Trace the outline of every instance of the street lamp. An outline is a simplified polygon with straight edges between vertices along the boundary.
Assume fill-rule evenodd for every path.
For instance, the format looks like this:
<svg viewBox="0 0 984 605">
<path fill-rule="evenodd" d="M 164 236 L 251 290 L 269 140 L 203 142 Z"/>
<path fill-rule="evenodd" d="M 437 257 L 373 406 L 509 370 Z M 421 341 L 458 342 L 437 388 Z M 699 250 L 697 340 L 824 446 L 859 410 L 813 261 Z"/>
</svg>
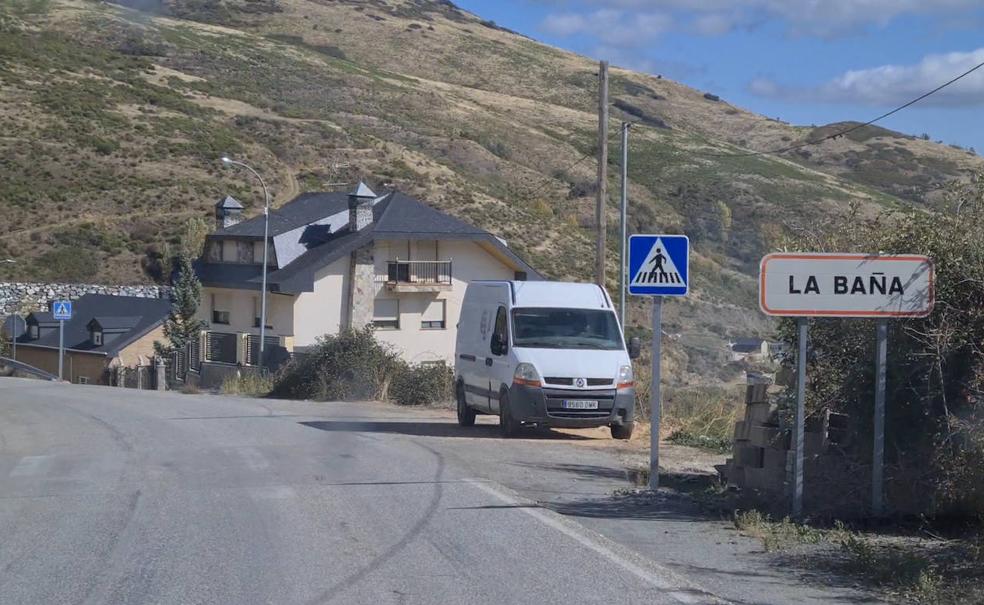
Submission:
<svg viewBox="0 0 984 605">
<path fill-rule="evenodd" d="M 264 207 L 263 211 L 264 217 L 263 255 L 262 266 L 262 281 L 259 356 L 261 371 L 264 367 L 265 333 L 266 315 L 267 276 L 269 225 L 269 206 L 270 202 L 269 193 L 266 185 L 259 173 L 247 164 L 232 159 L 224 155 L 221 159 L 224 164 L 238 166 L 246 169 L 258 179 L 264 192 Z"/>
<path fill-rule="evenodd" d="M 18 321 L 19 316 L 15 313 L 10 315 L 10 330 L 12 350 L 12 359 L 16 360 L 16 352 Z M 1 261 L 5 264 L 15 264 L 16 260 L 10 258 L 6 258 Z M 4 319 L 5 323 L 8 319 Z"/>
</svg>

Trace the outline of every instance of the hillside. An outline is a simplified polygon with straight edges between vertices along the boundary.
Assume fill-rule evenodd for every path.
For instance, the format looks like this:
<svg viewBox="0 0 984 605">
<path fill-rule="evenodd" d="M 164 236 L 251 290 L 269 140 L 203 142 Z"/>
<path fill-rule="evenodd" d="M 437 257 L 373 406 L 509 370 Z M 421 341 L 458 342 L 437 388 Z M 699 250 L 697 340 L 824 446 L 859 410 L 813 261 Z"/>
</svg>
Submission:
<svg viewBox="0 0 984 605">
<path fill-rule="evenodd" d="M 504 237 L 521 254 L 552 277 L 586 279 L 591 276 L 594 162 L 585 156 L 595 145 L 596 62 L 501 29 L 442 0 L 126 0 L 124 7 L 95 0 L 7 0 L 0 8 L 0 195 L 4 218 L 0 255 L 18 263 L 0 265 L 0 278 L 124 281 L 147 280 L 139 262 L 176 233 L 187 216 L 208 216 L 219 195 L 232 194 L 255 212 L 262 197 L 258 187 L 246 175 L 223 169 L 216 159 L 224 153 L 245 157 L 265 175 L 279 204 L 299 193 L 364 178 L 378 186 L 394 186 Z M 827 131 L 797 127 L 750 113 L 666 79 L 612 69 L 613 144 L 620 119 L 640 122 L 630 145 L 630 231 L 685 231 L 697 252 L 694 297 L 668 308 L 669 331 L 683 334 L 673 358 L 681 377 L 717 371 L 726 338 L 764 332 L 769 326 L 756 310 L 754 276 L 759 258 L 774 238 L 854 201 L 869 210 L 910 205 L 934 207 L 941 184 L 984 166 L 977 155 L 873 127 L 784 157 L 726 155 L 785 146 Z M 617 200 L 617 145 L 613 146 L 610 192 Z M 633 307 L 633 324 L 647 324 L 644 308 Z M 614 203 L 609 225 L 617 229 Z"/>
</svg>

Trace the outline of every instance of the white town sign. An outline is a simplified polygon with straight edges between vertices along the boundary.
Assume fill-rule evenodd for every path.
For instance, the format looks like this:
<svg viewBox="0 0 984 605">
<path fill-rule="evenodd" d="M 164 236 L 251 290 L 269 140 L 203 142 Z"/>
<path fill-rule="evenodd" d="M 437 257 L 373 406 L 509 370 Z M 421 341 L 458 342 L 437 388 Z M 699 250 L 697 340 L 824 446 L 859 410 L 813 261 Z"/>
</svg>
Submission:
<svg viewBox="0 0 984 605">
<path fill-rule="evenodd" d="M 760 307 L 767 315 L 807 317 L 924 317 L 932 311 L 934 300 L 934 267 L 929 257 L 914 255 L 890 255 L 798 253 L 775 253 L 763 257 L 760 267 Z"/>
</svg>

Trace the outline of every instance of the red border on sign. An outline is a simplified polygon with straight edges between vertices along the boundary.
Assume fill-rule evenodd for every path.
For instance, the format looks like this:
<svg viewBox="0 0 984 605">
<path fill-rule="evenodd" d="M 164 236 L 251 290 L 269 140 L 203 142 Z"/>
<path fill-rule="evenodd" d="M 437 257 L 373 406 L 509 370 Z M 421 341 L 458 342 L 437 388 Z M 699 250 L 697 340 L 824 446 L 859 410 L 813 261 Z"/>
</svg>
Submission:
<svg viewBox="0 0 984 605">
<path fill-rule="evenodd" d="M 932 311 L 935 305 L 935 265 L 929 257 L 918 255 L 895 255 L 891 256 L 860 254 L 814 253 L 772 253 L 765 256 L 760 263 L 759 291 L 759 301 L 761 310 L 768 315 L 778 316 L 823 317 L 899 317 L 919 318 L 928 316 Z M 865 259 L 885 261 L 916 261 L 928 264 L 929 268 L 929 288 L 930 304 L 926 310 L 917 312 L 887 311 L 844 311 L 822 310 L 777 310 L 769 308 L 765 301 L 765 285 L 767 266 L 768 262 L 773 259 L 794 260 L 848 260 Z"/>
</svg>

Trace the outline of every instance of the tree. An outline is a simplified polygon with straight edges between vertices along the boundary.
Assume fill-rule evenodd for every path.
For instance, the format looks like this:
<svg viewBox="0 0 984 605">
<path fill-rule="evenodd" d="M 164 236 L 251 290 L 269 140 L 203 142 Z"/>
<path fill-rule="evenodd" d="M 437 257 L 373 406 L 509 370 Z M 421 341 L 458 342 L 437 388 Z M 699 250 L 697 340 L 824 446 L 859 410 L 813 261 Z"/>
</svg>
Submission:
<svg viewBox="0 0 984 605">
<path fill-rule="evenodd" d="M 196 341 L 200 332 L 205 326 L 205 322 L 196 318 L 201 296 L 201 284 L 192 266 L 192 261 L 189 255 L 182 253 L 177 260 L 178 268 L 177 277 L 172 289 L 172 305 L 171 310 L 163 326 L 164 336 L 168 339 L 167 343 L 155 342 L 155 350 L 159 355 L 166 356 L 177 351 L 183 351 L 187 344 Z"/>
<path fill-rule="evenodd" d="M 948 196 L 949 210 L 937 213 L 915 210 L 865 218 L 858 208 L 819 227 L 793 237 L 785 247 L 826 252 L 856 252 L 927 255 L 934 261 L 936 306 L 927 318 L 892 321 L 889 327 L 890 339 L 887 374 L 887 431 L 886 461 L 890 466 L 896 492 L 908 489 L 906 496 L 921 501 L 928 512 L 955 514 L 984 514 L 984 417 L 981 413 L 984 389 L 984 252 L 984 174 L 968 183 L 952 185 Z M 807 408 L 811 414 L 827 409 L 849 414 L 861 462 L 870 459 L 874 345 L 874 321 L 824 319 L 811 323 L 807 379 Z M 795 341 L 795 321 L 783 320 L 780 329 L 781 337 L 792 345 Z"/>
</svg>

